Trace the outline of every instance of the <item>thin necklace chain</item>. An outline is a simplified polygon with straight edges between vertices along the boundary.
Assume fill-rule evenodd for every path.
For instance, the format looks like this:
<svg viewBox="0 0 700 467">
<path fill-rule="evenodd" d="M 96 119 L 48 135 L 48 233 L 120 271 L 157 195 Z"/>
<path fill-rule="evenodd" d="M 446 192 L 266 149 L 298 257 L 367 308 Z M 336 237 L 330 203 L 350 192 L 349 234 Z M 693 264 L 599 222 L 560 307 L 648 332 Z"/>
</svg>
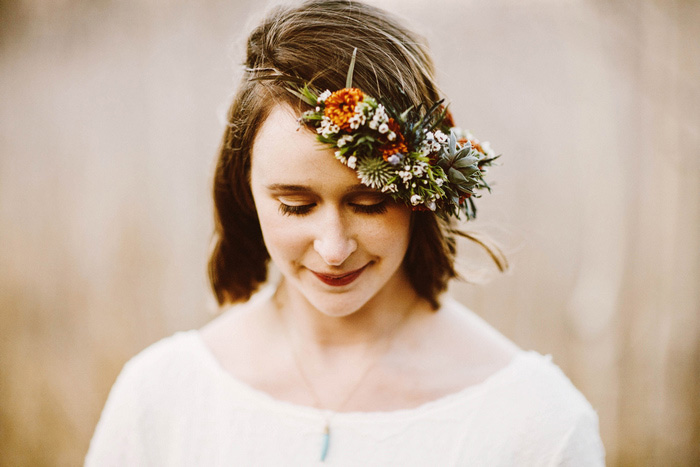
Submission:
<svg viewBox="0 0 700 467">
<path fill-rule="evenodd" d="M 376 366 L 379 361 L 389 350 L 398 331 L 402 327 L 415 303 L 415 299 L 403 314 L 396 325 L 382 341 L 372 346 L 371 348 L 379 347 L 384 342 L 385 348 L 368 364 L 346 396 L 334 411 L 337 412 L 341 411 L 350 400 L 372 369 Z M 316 407 L 321 410 L 329 411 L 329 409 L 325 409 L 321 403 L 316 390 L 310 379 L 304 369 L 296 349 L 293 344 L 290 332 L 283 318 L 283 326 L 285 333 L 296 368 L 314 401 Z M 327 415 L 327 424 L 329 421 L 330 416 Z M 365 351 L 368 356 L 369 351 Z"/>
<path fill-rule="evenodd" d="M 375 367 L 381 358 L 387 354 L 399 329 L 403 328 L 408 317 L 411 311 L 418 301 L 419 297 L 417 297 L 412 301 L 396 324 L 389 332 L 385 338 L 373 345 L 364 352 L 369 355 L 369 349 L 378 348 L 383 342 L 386 346 L 381 352 L 377 352 L 377 356 L 368 364 L 342 402 L 336 407 L 335 411 L 328 409 L 324 409 L 317 392 L 308 376 L 304 370 L 301 360 L 292 342 L 291 333 L 283 316 L 279 305 L 276 307 L 278 315 L 283 327 L 285 336 L 296 367 L 298 372 L 314 401 L 316 408 L 325 411 L 324 419 L 324 427 L 321 440 L 321 448 L 320 461 L 324 462 L 328 453 L 330 442 L 330 425 L 332 417 L 343 409 L 365 380 L 370 371 Z"/>
</svg>

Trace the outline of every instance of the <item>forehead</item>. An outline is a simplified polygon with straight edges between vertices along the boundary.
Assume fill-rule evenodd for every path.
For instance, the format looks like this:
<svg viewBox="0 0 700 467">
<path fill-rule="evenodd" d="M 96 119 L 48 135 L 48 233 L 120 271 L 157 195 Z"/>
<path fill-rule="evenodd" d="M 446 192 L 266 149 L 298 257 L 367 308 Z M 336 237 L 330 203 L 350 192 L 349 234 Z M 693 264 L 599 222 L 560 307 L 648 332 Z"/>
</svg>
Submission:
<svg viewBox="0 0 700 467">
<path fill-rule="evenodd" d="M 251 172 L 251 180 L 253 184 L 261 183 L 265 185 L 280 184 L 306 185 L 318 188 L 337 188 L 345 190 L 360 183 L 354 171 L 345 166 L 334 157 L 334 150 L 316 140 L 315 133 L 299 126 L 298 117 L 290 107 L 283 105 L 278 105 L 273 108 L 256 135 L 252 153 Z"/>
</svg>

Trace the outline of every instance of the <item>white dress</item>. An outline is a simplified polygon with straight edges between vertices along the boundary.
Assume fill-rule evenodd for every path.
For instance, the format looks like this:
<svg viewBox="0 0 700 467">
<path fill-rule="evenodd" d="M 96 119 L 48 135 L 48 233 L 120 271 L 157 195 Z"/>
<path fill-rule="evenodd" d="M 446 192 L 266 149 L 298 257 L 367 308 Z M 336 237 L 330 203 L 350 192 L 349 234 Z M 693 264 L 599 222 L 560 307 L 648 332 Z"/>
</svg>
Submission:
<svg viewBox="0 0 700 467">
<path fill-rule="evenodd" d="M 604 450 L 599 435 L 597 414 L 551 359 L 532 352 L 520 352 L 510 364 L 481 383 L 413 409 L 384 412 L 357 412 L 332 414 L 330 443 L 325 462 L 320 462 L 327 412 L 278 400 L 239 381 L 223 369 L 202 341 L 197 330 L 176 334 L 149 347 L 127 363 L 112 389 L 91 443 L 85 462 L 87 466 L 295 466 L 321 465 L 344 466 L 604 466 Z"/>
</svg>

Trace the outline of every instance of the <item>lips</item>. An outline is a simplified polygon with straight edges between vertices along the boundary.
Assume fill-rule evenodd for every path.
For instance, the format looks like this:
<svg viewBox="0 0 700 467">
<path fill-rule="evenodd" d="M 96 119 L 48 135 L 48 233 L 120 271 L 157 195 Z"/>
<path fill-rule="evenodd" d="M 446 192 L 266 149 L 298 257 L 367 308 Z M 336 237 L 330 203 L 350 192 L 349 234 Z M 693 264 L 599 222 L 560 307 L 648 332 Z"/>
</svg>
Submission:
<svg viewBox="0 0 700 467">
<path fill-rule="evenodd" d="M 312 270 L 311 272 L 323 282 L 328 285 L 338 287 L 350 284 L 358 278 L 367 267 L 369 265 L 366 265 L 361 268 L 351 272 L 343 274 L 329 274 L 319 273 Z"/>
</svg>

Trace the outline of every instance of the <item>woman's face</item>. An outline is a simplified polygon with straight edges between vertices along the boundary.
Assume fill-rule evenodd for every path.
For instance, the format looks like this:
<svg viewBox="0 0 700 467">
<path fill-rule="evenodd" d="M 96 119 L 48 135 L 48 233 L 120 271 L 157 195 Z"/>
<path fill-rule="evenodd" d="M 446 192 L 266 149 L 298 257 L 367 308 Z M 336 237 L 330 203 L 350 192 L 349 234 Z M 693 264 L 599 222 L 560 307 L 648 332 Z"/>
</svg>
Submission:
<svg viewBox="0 0 700 467">
<path fill-rule="evenodd" d="M 252 153 L 251 187 L 266 246 L 272 259 L 285 277 L 291 294 L 299 294 L 318 310 L 330 316 L 346 316 L 360 309 L 375 297 L 395 298 L 397 293 L 404 293 L 409 284 L 401 266 L 409 242 L 411 213 L 408 207 L 360 184 L 355 172 L 335 159 L 333 150 L 317 141 L 313 133 L 299 126 L 297 118 L 288 106 L 277 105 L 257 133 Z"/>
</svg>

